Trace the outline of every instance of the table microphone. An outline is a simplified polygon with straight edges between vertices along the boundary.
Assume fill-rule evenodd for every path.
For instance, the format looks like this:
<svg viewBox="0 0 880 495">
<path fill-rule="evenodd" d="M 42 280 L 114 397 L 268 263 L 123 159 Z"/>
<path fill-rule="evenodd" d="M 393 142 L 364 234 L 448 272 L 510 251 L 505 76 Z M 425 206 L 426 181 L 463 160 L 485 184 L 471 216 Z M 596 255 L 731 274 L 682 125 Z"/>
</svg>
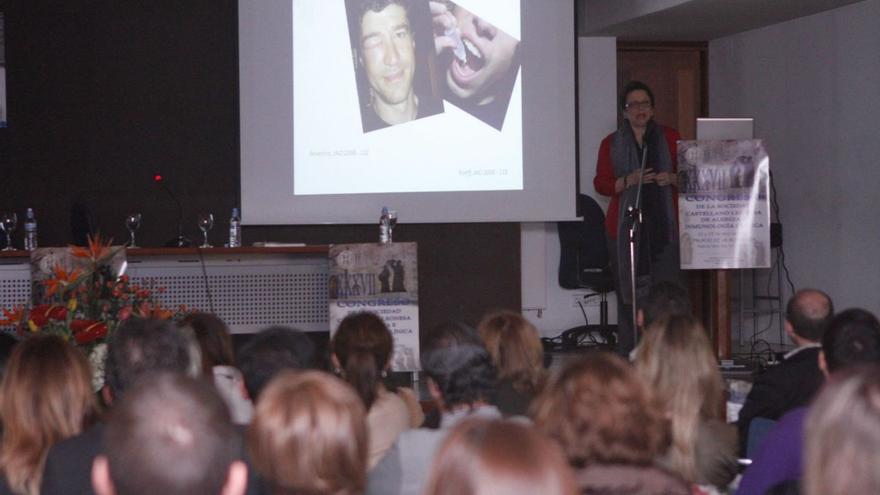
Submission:
<svg viewBox="0 0 880 495">
<path fill-rule="evenodd" d="M 193 245 L 192 241 L 187 238 L 183 235 L 183 218 L 182 205 L 178 198 L 169 187 L 165 184 L 163 176 L 159 173 L 154 173 L 153 178 L 154 182 L 165 190 L 171 198 L 175 201 L 178 212 L 178 236 L 168 241 L 163 245 L 166 247 L 190 247 Z"/>
</svg>

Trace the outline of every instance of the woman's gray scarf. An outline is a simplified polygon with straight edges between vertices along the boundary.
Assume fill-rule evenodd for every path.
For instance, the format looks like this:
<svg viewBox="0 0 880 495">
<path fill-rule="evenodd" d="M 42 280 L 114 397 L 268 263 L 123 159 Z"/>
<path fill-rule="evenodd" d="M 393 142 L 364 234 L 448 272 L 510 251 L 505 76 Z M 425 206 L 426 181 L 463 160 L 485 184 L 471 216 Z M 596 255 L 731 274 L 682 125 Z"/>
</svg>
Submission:
<svg viewBox="0 0 880 495">
<path fill-rule="evenodd" d="M 669 243 L 677 241 L 675 213 L 673 206 L 673 187 L 661 187 L 654 184 L 644 184 L 642 190 L 641 204 L 643 223 L 643 228 L 635 231 L 636 245 L 637 274 L 650 274 L 650 254 L 660 253 Z M 618 276 L 621 293 L 617 296 L 623 298 L 624 303 L 631 304 L 632 294 L 630 279 L 629 232 L 627 209 L 635 204 L 638 187 L 630 187 L 620 192 L 617 231 Z M 641 153 L 629 121 L 625 120 L 620 129 L 614 134 L 611 144 L 611 156 L 615 178 L 619 178 L 641 168 Z M 643 141 L 647 146 L 647 168 L 653 168 L 654 172 L 673 172 L 672 159 L 663 128 L 650 120 L 647 126 Z"/>
</svg>

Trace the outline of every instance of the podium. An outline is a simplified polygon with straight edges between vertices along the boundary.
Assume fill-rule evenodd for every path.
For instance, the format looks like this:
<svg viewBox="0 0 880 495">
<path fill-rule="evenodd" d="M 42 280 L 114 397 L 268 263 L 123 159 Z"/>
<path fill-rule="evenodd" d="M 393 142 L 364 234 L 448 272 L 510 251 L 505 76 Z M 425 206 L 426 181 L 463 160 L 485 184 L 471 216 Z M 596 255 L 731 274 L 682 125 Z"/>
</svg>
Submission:
<svg viewBox="0 0 880 495">
<path fill-rule="evenodd" d="M 154 297 L 164 307 L 174 310 L 183 305 L 189 310 L 212 311 L 225 321 L 233 333 L 252 333 L 273 325 L 291 326 L 304 331 L 329 331 L 328 294 L 328 245 L 295 247 L 190 248 L 136 248 L 127 250 L 127 273 L 133 283 L 149 288 L 165 288 Z M 28 303 L 31 297 L 31 273 L 29 253 L 25 251 L 0 252 L 0 308 L 9 308 Z"/>
</svg>

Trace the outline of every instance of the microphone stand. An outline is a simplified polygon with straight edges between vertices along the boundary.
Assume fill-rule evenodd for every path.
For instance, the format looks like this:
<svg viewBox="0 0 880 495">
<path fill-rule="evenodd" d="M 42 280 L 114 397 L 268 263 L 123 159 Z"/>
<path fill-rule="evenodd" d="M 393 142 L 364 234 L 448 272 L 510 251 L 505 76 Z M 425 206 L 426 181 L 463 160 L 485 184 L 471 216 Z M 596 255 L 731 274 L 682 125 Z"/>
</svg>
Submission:
<svg viewBox="0 0 880 495">
<path fill-rule="evenodd" d="M 182 206 L 178 198 L 164 182 L 165 181 L 161 179 L 154 180 L 162 187 L 175 202 L 178 210 L 178 235 L 176 238 L 172 239 L 165 243 L 165 247 L 190 247 L 193 245 L 192 241 L 187 238 L 183 235 L 183 219 Z"/>
<path fill-rule="evenodd" d="M 630 268 L 631 295 L 632 309 L 633 341 L 634 344 L 638 343 L 639 331 L 637 324 L 637 304 L 636 275 L 637 271 L 636 248 L 636 235 L 637 227 L 641 226 L 643 219 L 641 209 L 641 195 L 643 184 L 643 177 L 646 169 L 647 155 L 647 143 L 645 142 L 642 152 L 641 163 L 641 171 L 637 188 L 637 192 L 635 202 L 627 208 L 627 216 L 629 224 L 628 233 Z"/>
</svg>

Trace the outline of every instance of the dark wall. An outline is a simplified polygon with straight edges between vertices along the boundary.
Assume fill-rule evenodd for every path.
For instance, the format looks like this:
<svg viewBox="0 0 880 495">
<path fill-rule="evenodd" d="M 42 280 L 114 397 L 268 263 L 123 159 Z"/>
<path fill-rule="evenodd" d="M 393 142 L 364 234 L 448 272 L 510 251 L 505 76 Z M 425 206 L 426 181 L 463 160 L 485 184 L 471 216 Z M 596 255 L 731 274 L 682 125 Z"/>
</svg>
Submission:
<svg viewBox="0 0 880 495">
<path fill-rule="evenodd" d="M 70 211 L 77 202 L 87 208 L 100 232 L 121 242 L 128 237 L 123 224 L 126 213 L 138 211 L 144 215 L 138 244 L 158 247 L 176 234 L 177 208 L 165 192 L 154 184 L 151 176 L 158 171 L 181 200 L 186 235 L 197 239 L 196 216 L 201 211 L 213 211 L 216 221 L 210 241 L 222 246 L 229 211 L 239 203 L 239 170 L 237 4 L 236 0 L 59 0 L 0 0 L 0 8 L 6 12 L 6 33 L 9 128 L 0 130 L 0 211 L 36 208 L 42 245 L 63 245 L 72 241 Z M 402 225 L 395 230 L 395 240 L 419 242 L 421 322 L 423 328 L 443 320 L 460 319 L 473 324 L 488 307 L 520 308 L 519 224 L 440 224 Z M 372 225 L 245 227 L 245 243 L 264 240 L 316 243 L 371 242 L 377 239 L 377 227 Z"/>
</svg>

